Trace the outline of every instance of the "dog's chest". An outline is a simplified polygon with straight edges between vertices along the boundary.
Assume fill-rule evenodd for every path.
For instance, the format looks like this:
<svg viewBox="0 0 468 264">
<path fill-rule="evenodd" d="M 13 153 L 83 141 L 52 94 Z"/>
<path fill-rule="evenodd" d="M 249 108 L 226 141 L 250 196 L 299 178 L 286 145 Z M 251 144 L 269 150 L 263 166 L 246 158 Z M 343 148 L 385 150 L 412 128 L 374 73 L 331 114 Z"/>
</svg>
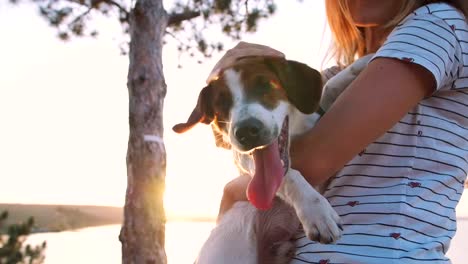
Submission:
<svg viewBox="0 0 468 264">
<path fill-rule="evenodd" d="M 299 111 L 295 108 L 289 116 L 290 122 L 290 137 L 293 138 L 299 136 L 303 134 L 312 128 L 316 123 L 320 117 L 320 115 L 315 113 L 311 114 L 304 114 Z"/>
<path fill-rule="evenodd" d="M 239 170 L 242 176 L 244 174 L 253 175 L 255 172 L 255 166 L 254 161 L 252 155 L 239 152 L 235 150 L 233 150 L 233 156 L 235 164 Z"/>
</svg>

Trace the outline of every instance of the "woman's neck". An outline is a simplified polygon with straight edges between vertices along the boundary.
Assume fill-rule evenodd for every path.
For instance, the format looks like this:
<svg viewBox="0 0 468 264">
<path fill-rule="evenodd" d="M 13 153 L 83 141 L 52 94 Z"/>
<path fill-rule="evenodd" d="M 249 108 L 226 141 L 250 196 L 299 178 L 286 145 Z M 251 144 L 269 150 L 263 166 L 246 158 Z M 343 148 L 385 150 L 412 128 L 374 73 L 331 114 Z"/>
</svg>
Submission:
<svg viewBox="0 0 468 264">
<path fill-rule="evenodd" d="M 391 29 L 379 27 L 365 27 L 364 30 L 364 35 L 366 48 L 365 52 L 366 54 L 373 53 L 374 53 L 381 47 L 389 33 L 391 32 Z"/>
</svg>

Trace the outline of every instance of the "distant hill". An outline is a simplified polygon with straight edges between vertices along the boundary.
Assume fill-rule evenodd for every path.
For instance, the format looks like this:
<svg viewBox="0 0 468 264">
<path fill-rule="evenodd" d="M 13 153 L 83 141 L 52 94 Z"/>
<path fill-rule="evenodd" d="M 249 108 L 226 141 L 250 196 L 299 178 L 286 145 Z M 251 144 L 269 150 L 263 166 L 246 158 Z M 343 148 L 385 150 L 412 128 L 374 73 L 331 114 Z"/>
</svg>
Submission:
<svg viewBox="0 0 468 264">
<path fill-rule="evenodd" d="M 27 220 L 30 216 L 34 216 L 36 229 L 33 232 L 54 232 L 77 229 L 86 227 L 113 224 L 121 224 L 123 220 L 123 209 L 119 207 L 101 206 L 62 205 L 45 205 L 23 204 L 0 204 L 0 212 L 7 210 L 9 214 L 8 220 L 6 224 L 13 223 L 18 223 Z M 5 230 L 0 229 L 0 233 Z"/>
</svg>

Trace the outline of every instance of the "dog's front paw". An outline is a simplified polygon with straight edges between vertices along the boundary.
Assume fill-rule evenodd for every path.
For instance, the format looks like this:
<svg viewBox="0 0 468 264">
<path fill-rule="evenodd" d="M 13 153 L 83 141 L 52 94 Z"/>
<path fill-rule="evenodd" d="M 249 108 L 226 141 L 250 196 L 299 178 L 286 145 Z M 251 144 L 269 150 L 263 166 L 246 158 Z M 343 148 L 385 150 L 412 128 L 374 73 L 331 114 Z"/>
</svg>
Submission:
<svg viewBox="0 0 468 264">
<path fill-rule="evenodd" d="M 320 196 L 321 197 L 314 197 L 313 200 L 308 200 L 306 205 L 296 209 L 296 212 L 301 223 L 302 223 L 305 235 L 310 239 L 325 244 L 335 243 L 341 236 L 342 232 L 342 227 L 340 217 L 324 197 Z"/>
<path fill-rule="evenodd" d="M 305 234 L 309 239 L 323 243 L 335 243 L 341 236 L 342 227 L 340 217 L 332 207 L 326 198 L 324 197 L 313 188 L 297 170 L 289 169 L 287 174 L 279 190 L 278 195 L 286 202 L 293 207 L 303 227 Z"/>
</svg>

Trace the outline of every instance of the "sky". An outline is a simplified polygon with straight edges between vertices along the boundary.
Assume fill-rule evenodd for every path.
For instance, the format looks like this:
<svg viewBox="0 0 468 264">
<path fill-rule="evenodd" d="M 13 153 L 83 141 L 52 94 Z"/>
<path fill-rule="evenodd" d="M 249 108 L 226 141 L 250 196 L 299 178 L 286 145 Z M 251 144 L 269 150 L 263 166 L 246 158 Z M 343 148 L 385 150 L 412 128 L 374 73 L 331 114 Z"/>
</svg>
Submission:
<svg viewBox="0 0 468 264">
<path fill-rule="evenodd" d="M 55 33 L 39 15 L 36 7 L 26 4 L 14 6 L 2 1 L 0 5 L 0 203 L 85 204 L 123 206 L 126 186 L 126 167 L 125 162 L 128 134 L 128 94 L 126 84 L 128 68 L 128 57 L 119 55 L 120 28 L 116 20 L 100 18 L 94 20 L 100 33 L 97 39 L 74 39 L 68 42 L 58 40 Z M 191 111 L 211 69 L 222 54 L 218 54 L 200 64 L 186 56 L 180 59 L 174 44 L 170 41 L 163 49 L 164 72 L 168 89 L 164 110 L 164 137 L 167 154 L 167 167 L 165 203 L 168 216 L 216 216 L 224 184 L 237 175 L 230 152 L 216 147 L 209 126 L 201 125 L 182 135 L 175 134 L 171 129 L 172 125 L 186 120 Z M 245 35 L 243 40 L 271 46 L 285 53 L 288 59 L 298 60 L 318 69 L 322 67 L 323 58 L 328 45 L 323 1 L 278 1 L 278 13 L 272 18 L 259 24 L 258 33 Z M 233 47 L 236 43 L 228 40 L 224 47 Z M 169 9 L 171 1 L 167 0 L 164 5 Z M 176 66 L 180 63 L 184 66 L 180 69 Z"/>
<path fill-rule="evenodd" d="M 97 17 L 94 21 L 100 33 L 97 39 L 73 39 L 67 42 L 57 40 L 55 31 L 38 15 L 37 7 L 27 4 L 13 6 L 2 0 L 0 9 L 0 202 L 17 203 L 123 205 L 126 186 L 126 169 L 125 162 L 128 134 L 128 94 L 126 86 L 128 67 L 128 58 L 119 54 L 120 27 L 115 20 Z M 210 127 L 201 125 L 181 136 L 171 131 L 172 125 L 186 120 L 196 102 L 197 97 L 211 68 L 222 54 L 217 54 L 211 59 L 206 59 L 201 65 L 187 56 L 180 59 L 174 44 L 170 41 L 163 49 L 164 72 L 168 89 L 164 110 L 165 141 L 167 153 L 166 208 L 169 215 L 216 215 L 224 184 L 238 175 L 229 151 L 215 147 Z M 282 51 L 290 58 L 320 67 L 324 46 L 322 42 L 325 26 L 323 6 L 322 1 L 289 2 L 279 1 L 278 13 L 272 18 L 260 24 L 257 33 L 244 36 L 244 40 L 269 45 Z M 224 46 L 232 48 L 237 42 L 227 41 Z M 170 1 L 165 1 L 166 8 L 170 7 Z M 176 66 L 180 63 L 184 66 L 180 69 Z"/>
</svg>

